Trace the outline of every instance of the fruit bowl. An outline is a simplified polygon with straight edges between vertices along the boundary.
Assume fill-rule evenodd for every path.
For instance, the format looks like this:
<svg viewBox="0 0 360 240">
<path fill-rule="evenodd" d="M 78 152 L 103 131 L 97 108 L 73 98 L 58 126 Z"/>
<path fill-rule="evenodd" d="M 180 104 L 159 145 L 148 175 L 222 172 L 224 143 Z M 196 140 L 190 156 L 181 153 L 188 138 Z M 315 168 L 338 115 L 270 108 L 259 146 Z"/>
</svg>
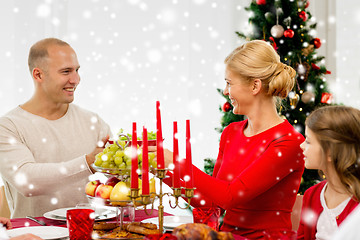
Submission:
<svg viewBox="0 0 360 240">
<path fill-rule="evenodd" d="M 129 169 L 110 168 L 105 168 L 97 166 L 94 163 L 90 165 L 95 171 L 111 175 L 119 176 L 119 179 L 123 180 L 121 181 L 128 179 L 130 176 L 131 170 Z M 156 172 L 156 168 L 155 168 L 151 166 L 149 168 L 149 172 L 153 173 L 154 175 Z M 142 175 L 141 171 L 142 172 L 140 168 L 138 170 L 138 175 L 140 176 Z"/>
<path fill-rule="evenodd" d="M 98 197 L 94 197 L 87 195 L 87 196 L 89 203 L 97 205 L 110 206 L 118 207 L 122 207 L 133 206 L 133 202 L 129 199 L 130 200 L 121 200 L 113 201 L 115 200 L 110 201 L 110 199 L 105 199 Z"/>
<path fill-rule="evenodd" d="M 86 195 L 90 204 L 98 205 L 102 206 L 121 207 L 133 207 L 135 202 L 135 206 L 142 206 L 144 205 L 140 197 L 135 200 L 134 202 L 131 200 L 115 200 L 105 199 L 98 197 L 94 197 L 87 195 Z M 151 197 L 152 201 L 154 200 L 154 197 Z"/>
<path fill-rule="evenodd" d="M 125 179 L 129 177 L 130 175 L 130 169 L 126 169 L 112 168 L 105 168 L 97 166 L 93 163 L 92 165 L 91 163 L 91 167 L 98 172 L 104 173 L 112 175 L 115 175 L 122 176 L 122 179 Z"/>
</svg>

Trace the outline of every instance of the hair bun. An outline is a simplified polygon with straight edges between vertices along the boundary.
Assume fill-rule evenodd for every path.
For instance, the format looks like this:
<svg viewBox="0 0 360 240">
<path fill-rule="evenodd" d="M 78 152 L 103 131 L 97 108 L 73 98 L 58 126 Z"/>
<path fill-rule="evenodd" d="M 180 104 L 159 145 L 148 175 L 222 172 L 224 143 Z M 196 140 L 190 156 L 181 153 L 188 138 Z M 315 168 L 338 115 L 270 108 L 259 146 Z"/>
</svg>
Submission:
<svg viewBox="0 0 360 240">
<path fill-rule="evenodd" d="M 275 65 L 275 69 L 273 75 L 273 76 L 269 82 L 269 89 L 268 93 L 274 96 L 277 96 L 282 98 L 286 98 L 288 94 L 291 90 L 293 87 L 295 83 L 295 79 L 296 71 L 291 67 L 281 62 L 277 62 L 277 63 L 272 64 Z"/>
</svg>

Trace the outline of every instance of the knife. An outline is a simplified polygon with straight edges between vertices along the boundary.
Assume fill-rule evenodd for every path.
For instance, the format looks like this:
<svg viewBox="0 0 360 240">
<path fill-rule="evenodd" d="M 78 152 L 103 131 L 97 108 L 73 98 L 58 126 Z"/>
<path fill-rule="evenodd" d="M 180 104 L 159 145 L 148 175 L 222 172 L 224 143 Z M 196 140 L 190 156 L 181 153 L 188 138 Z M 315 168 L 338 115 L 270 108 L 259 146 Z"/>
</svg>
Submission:
<svg viewBox="0 0 360 240">
<path fill-rule="evenodd" d="M 31 220 L 43 226 L 46 226 L 46 223 L 44 221 L 38 220 L 35 218 L 31 216 L 26 216 L 26 218 Z"/>
</svg>

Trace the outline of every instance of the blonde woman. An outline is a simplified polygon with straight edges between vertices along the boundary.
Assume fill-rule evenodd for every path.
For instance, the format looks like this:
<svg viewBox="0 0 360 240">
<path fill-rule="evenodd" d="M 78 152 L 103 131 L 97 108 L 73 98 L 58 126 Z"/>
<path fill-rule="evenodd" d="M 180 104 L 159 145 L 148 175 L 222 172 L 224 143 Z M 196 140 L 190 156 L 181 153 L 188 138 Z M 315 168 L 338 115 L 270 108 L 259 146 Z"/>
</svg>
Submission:
<svg viewBox="0 0 360 240">
<path fill-rule="evenodd" d="M 226 86 L 223 93 L 230 98 L 234 114 L 246 115 L 247 119 L 240 122 L 235 122 L 226 127 L 221 136 L 218 156 L 212 176 L 208 175 L 193 165 L 194 182 L 196 197 L 192 199 L 191 204 L 196 207 L 201 206 L 216 205 L 227 211 L 220 231 L 226 231 L 252 239 L 263 238 L 266 230 L 292 228 L 290 217 L 304 168 L 303 157 L 300 146 L 304 139 L 292 126 L 288 121 L 279 116 L 276 105 L 277 99 L 284 99 L 294 86 L 295 71 L 290 67 L 280 62 L 279 56 L 273 48 L 264 41 L 257 40 L 246 43 L 232 52 L 225 60 L 226 69 L 225 74 Z M 172 152 L 165 151 L 166 165 L 172 163 Z M 183 180 L 185 172 L 181 172 Z M 180 166 L 183 171 L 185 166 Z"/>
<path fill-rule="evenodd" d="M 305 167 L 309 169 L 319 169 L 327 179 L 310 188 L 305 192 L 303 202 L 300 225 L 298 231 L 298 239 L 330 239 L 339 226 L 348 215 L 358 205 L 360 198 L 360 170 L 359 166 L 360 152 L 360 111 L 354 108 L 343 106 L 330 106 L 320 108 L 311 113 L 306 121 L 306 140 L 301 146 L 304 152 L 305 160 Z"/>
</svg>

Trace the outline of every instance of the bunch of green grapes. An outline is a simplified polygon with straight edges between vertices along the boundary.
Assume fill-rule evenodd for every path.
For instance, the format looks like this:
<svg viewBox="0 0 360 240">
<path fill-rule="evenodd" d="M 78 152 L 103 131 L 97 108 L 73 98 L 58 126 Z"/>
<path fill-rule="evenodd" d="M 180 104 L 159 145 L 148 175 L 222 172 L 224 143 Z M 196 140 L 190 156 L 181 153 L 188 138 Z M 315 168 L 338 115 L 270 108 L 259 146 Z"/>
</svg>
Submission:
<svg viewBox="0 0 360 240">
<path fill-rule="evenodd" d="M 121 149 L 115 142 L 106 147 L 102 152 L 98 153 L 95 157 L 95 163 L 94 161 L 95 166 L 103 168 L 114 168 L 124 170 L 131 170 L 131 156 L 132 152 L 131 147 L 125 147 L 126 143 L 125 141 L 119 140 L 118 142 L 124 150 Z M 149 166 L 155 168 L 156 166 L 155 153 L 149 151 L 148 155 L 149 159 Z M 139 170 L 142 166 L 142 149 L 138 148 L 137 154 L 138 158 Z"/>
<path fill-rule="evenodd" d="M 156 132 L 150 131 L 148 131 L 148 140 L 156 140 Z M 120 136 L 119 139 L 125 141 L 128 139 L 125 136 Z M 132 134 L 128 133 L 126 134 L 129 138 L 130 139 L 132 139 Z M 119 133 L 117 134 L 123 134 L 123 129 L 120 129 Z M 139 140 L 143 140 L 138 136 L 137 139 Z"/>
</svg>

